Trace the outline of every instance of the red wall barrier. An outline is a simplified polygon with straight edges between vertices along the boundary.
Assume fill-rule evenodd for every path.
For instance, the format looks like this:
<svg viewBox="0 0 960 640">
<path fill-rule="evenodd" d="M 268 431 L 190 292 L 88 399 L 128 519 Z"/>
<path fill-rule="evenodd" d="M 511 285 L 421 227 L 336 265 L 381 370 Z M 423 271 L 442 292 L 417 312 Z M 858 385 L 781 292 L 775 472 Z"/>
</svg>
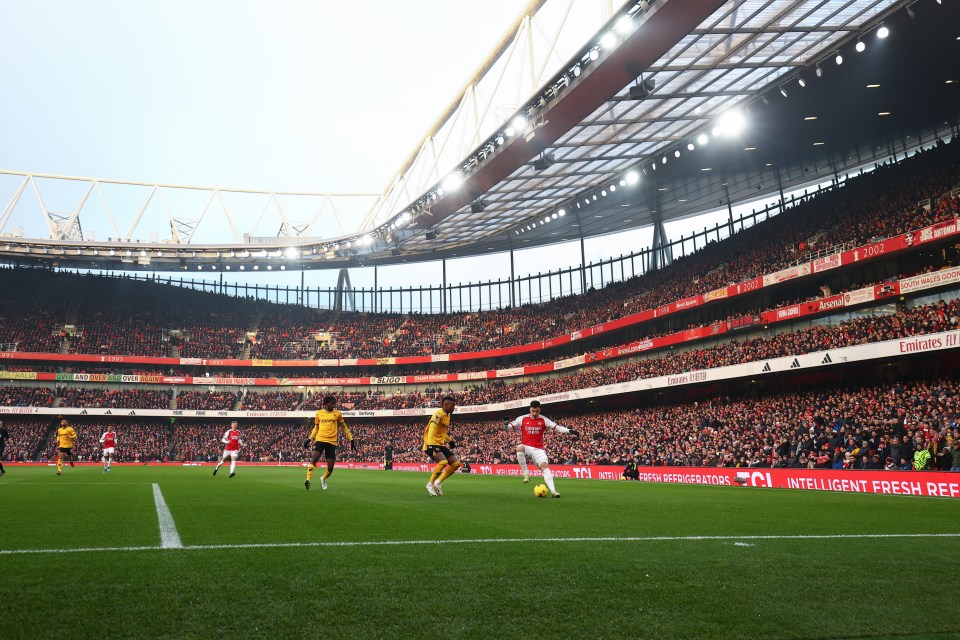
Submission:
<svg viewBox="0 0 960 640">
<path fill-rule="evenodd" d="M 873 471 L 817 469 L 679 467 L 638 467 L 641 482 L 812 490 L 863 493 L 960 498 L 960 473 L 929 471 Z M 551 470 L 557 479 L 577 479 L 622 480 L 623 467 L 604 465 L 551 465 Z M 522 476 L 519 465 L 473 464 L 470 473 L 481 475 Z M 429 473 L 435 465 L 428 463 L 395 462 L 392 470 Z M 384 466 L 379 462 L 341 462 L 336 465 L 343 469 L 381 470 Z M 238 461 L 239 466 L 306 466 L 304 461 L 253 463 Z M 213 463 L 195 463 L 165 462 L 149 464 L 152 466 L 212 466 Z M 52 466 L 54 462 L 42 463 L 11 463 L 5 466 Z M 115 466 L 140 466 L 142 463 L 114 463 Z M 77 463 L 82 466 L 100 466 L 100 462 Z M 540 470 L 531 467 L 530 476 L 540 476 Z"/>
</svg>

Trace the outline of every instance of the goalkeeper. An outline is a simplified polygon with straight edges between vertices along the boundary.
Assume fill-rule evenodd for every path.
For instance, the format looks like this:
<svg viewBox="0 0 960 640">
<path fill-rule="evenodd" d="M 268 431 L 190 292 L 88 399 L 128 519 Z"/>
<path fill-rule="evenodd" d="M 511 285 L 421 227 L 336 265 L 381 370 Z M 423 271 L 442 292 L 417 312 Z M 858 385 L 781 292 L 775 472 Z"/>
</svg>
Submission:
<svg viewBox="0 0 960 640">
<path fill-rule="evenodd" d="M 327 468 L 321 479 L 321 486 L 323 490 L 328 490 L 327 480 L 333 472 L 335 466 L 339 432 L 341 428 L 351 445 L 351 449 L 355 449 L 356 445 L 353 436 L 347 426 L 340 411 L 336 407 L 336 399 L 332 396 L 326 396 L 323 401 L 323 408 L 315 412 L 314 425 L 309 438 L 305 443 L 306 448 L 312 448 L 312 459 L 307 471 L 307 475 L 304 485 L 306 489 L 310 489 L 312 477 L 322 453 L 326 461 Z"/>
</svg>

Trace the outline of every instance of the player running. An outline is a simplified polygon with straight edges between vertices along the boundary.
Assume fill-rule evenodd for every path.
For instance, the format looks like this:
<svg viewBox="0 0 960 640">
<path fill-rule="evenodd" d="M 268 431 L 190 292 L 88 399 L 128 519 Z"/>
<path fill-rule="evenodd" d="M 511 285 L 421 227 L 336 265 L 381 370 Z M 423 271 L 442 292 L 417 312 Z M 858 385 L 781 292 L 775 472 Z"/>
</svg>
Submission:
<svg viewBox="0 0 960 640">
<path fill-rule="evenodd" d="M 74 467 L 74 442 L 77 438 L 77 434 L 73 427 L 71 427 L 66 419 L 62 419 L 56 433 L 58 441 L 59 452 L 57 458 L 57 475 L 62 476 L 63 457 L 66 457 L 71 467 Z"/>
<path fill-rule="evenodd" d="M 99 441 L 102 445 L 103 474 L 111 471 L 112 461 L 114 457 L 117 438 L 116 432 L 108 429 L 109 430 L 103 433 Z"/>
<path fill-rule="evenodd" d="M 580 437 L 579 432 L 575 429 L 560 426 L 548 418 L 540 415 L 541 405 L 539 401 L 533 400 L 530 404 L 530 415 L 518 417 L 512 422 L 507 425 L 508 431 L 512 426 L 521 430 L 521 444 L 517 445 L 516 452 L 517 458 L 523 473 L 523 482 L 527 484 L 530 480 L 527 464 L 528 457 L 541 469 L 544 481 L 554 498 L 559 498 L 560 494 L 556 491 L 552 473 L 548 465 L 548 457 L 544 448 L 543 434 L 546 429 L 550 428 L 562 433 L 571 435 L 576 438 Z"/>
<path fill-rule="evenodd" d="M 229 478 L 235 477 L 236 463 L 240 448 L 243 444 L 237 421 L 230 422 L 230 429 L 226 431 L 221 441 L 225 446 L 221 459 L 218 463 L 213 471 L 213 475 L 216 476 L 219 469 L 229 457 L 231 461 Z"/>
<path fill-rule="evenodd" d="M 462 466 L 461 460 L 450 450 L 457 445 L 449 434 L 451 416 L 455 409 L 456 403 L 454 398 L 448 396 L 443 398 L 441 408 L 436 410 L 432 416 L 424 432 L 424 439 L 423 450 L 430 459 L 437 463 L 426 485 L 427 492 L 432 496 L 443 496 L 442 483 Z"/>
<path fill-rule="evenodd" d="M 316 412 L 312 431 L 305 445 L 313 448 L 312 459 L 307 471 L 307 477 L 304 483 L 305 489 L 310 490 L 312 477 L 322 452 L 327 464 L 327 468 L 321 479 L 321 487 L 324 491 L 328 489 L 327 480 L 333 472 L 335 465 L 339 431 L 341 427 L 353 450 L 356 446 L 353 436 L 347 426 L 340 411 L 336 407 L 336 399 L 332 396 L 326 396 L 323 401 L 323 408 Z"/>
<path fill-rule="evenodd" d="M 0 422 L 0 477 L 5 476 L 5 471 L 2 462 L 5 451 L 6 443 L 9 438 L 9 434 L 6 428 L 4 428 L 2 422 Z"/>
</svg>

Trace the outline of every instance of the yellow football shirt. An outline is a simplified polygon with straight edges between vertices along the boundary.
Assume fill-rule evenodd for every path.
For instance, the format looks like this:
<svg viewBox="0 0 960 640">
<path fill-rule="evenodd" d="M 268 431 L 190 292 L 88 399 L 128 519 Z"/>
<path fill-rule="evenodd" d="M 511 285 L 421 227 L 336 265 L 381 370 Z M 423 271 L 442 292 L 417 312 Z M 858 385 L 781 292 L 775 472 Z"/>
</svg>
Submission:
<svg viewBox="0 0 960 640">
<path fill-rule="evenodd" d="M 447 413 L 442 408 L 436 410 L 432 416 L 424 432 L 424 439 L 423 450 L 426 450 L 428 446 L 443 446 L 450 440 L 449 431 L 451 415 Z"/>
<path fill-rule="evenodd" d="M 349 440 L 354 439 L 344 420 L 341 412 L 337 408 L 332 411 L 328 411 L 321 409 L 316 412 L 315 417 L 315 425 L 310 435 L 310 439 L 335 445 L 338 445 L 338 427 L 342 427 L 344 433 Z"/>
<path fill-rule="evenodd" d="M 77 435 L 75 431 L 72 427 L 69 426 L 65 427 L 57 428 L 57 436 L 59 441 L 58 448 L 72 448 Z"/>
</svg>

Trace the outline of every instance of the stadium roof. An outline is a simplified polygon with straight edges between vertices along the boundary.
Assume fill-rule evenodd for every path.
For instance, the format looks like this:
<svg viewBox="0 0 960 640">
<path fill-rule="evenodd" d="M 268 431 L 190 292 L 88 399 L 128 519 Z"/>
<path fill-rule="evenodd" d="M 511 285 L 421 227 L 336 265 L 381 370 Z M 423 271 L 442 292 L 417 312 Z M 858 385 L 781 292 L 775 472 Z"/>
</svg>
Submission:
<svg viewBox="0 0 960 640">
<path fill-rule="evenodd" d="M 293 263 L 292 268 L 329 268 L 359 264 L 384 264 L 523 248 L 620 231 L 717 209 L 726 202 L 745 202 L 795 184 L 808 183 L 890 155 L 877 144 L 956 124 L 958 95 L 960 57 L 956 51 L 960 10 L 952 3 L 869 0 L 727 0 L 661 0 L 654 2 L 629 2 L 518 110 L 524 122 L 505 122 L 477 145 L 458 166 L 459 187 L 433 182 L 401 211 L 385 209 L 367 233 L 319 242 L 285 224 L 286 236 L 249 243 L 116 246 L 115 257 L 105 250 L 113 244 L 72 241 L 63 233 L 58 239 L 0 245 L 0 254 L 26 261 L 57 262 L 62 266 L 162 270 L 270 256 Z M 881 26 L 894 32 L 891 38 L 879 38 Z M 839 52 L 848 60 L 842 66 L 834 60 Z M 867 48 L 862 54 L 854 45 L 860 40 Z M 76 212 L 64 225 L 78 224 Z"/>
</svg>

